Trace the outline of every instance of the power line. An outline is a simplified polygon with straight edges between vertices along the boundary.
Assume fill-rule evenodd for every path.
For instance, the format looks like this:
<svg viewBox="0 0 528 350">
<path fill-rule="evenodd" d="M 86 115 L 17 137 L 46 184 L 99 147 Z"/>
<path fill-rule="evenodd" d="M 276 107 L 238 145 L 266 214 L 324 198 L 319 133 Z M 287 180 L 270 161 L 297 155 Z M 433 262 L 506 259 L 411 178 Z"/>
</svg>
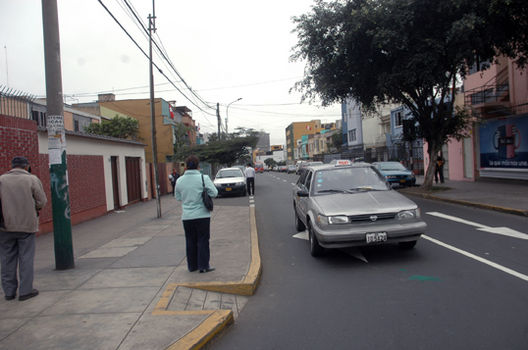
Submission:
<svg viewBox="0 0 528 350">
<path fill-rule="evenodd" d="M 112 18 L 134 43 L 147 59 L 149 59 L 149 57 L 132 36 L 128 32 L 107 7 L 103 4 L 102 0 L 98 0 L 98 1 Z M 206 114 L 213 116 L 216 116 L 209 112 L 205 111 L 193 101 L 186 96 L 172 81 L 154 62 L 153 64 L 158 70 L 160 74 L 164 76 L 179 93 L 197 108 Z"/>
</svg>

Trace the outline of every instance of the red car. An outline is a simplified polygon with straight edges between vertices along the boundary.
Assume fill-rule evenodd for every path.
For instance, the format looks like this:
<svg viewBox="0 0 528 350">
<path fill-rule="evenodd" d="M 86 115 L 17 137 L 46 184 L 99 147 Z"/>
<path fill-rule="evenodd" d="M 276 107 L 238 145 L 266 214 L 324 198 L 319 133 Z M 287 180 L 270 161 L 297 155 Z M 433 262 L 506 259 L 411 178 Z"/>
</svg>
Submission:
<svg viewBox="0 0 528 350">
<path fill-rule="evenodd" d="M 255 162 L 255 166 L 254 168 L 257 173 L 263 173 L 264 171 L 264 163 L 260 162 Z"/>
</svg>

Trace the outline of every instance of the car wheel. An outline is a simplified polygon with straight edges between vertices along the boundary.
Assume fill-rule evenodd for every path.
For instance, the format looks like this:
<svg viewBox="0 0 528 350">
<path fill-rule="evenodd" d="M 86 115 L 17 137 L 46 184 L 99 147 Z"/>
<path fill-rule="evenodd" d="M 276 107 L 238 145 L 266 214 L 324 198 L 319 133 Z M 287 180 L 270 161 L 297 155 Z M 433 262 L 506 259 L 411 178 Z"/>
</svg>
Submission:
<svg viewBox="0 0 528 350">
<path fill-rule="evenodd" d="M 417 243 L 417 241 L 410 241 L 406 242 L 402 242 L 398 243 L 398 244 L 400 248 L 408 250 L 409 249 L 413 249 Z"/>
<path fill-rule="evenodd" d="M 295 221 L 295 226 L 297 231 L 300 232 L 305 230 L 306 228 L 304 224 L 300 219 L 297 214 L 295 206 L 294 205 Z"/>
<path fill-rule="evenodd" d="M 320 246 L 320 245 L 313 231 L 313 229 L 310 223 L 308 221 L 308 231 L 310 247 L 310 252 L 313 257 L 317 257 L 322 255 L 324 251 L 324 248 Z"/>
</svg>

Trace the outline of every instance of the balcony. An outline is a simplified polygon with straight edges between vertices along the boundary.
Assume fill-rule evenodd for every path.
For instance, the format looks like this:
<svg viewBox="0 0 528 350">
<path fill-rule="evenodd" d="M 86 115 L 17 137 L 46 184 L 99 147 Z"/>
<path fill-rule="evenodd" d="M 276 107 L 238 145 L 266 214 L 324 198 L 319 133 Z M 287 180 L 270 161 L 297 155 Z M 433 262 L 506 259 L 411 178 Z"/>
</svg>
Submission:
<svg viewBox="0 0 528 350">
<path fill-rule="evenodd" d="M 473 89 L 464 91 L 464 101 L 466 106 L 469 106 L 474 114 L 480 117 L 485 118 L 499 117 L 504 116 L 511 115 L 513 111 L 510 101 L 509 80 L 508 66 L 498 72 L 496 76 L 491 79 L 483 85 Z"/>
</svg>

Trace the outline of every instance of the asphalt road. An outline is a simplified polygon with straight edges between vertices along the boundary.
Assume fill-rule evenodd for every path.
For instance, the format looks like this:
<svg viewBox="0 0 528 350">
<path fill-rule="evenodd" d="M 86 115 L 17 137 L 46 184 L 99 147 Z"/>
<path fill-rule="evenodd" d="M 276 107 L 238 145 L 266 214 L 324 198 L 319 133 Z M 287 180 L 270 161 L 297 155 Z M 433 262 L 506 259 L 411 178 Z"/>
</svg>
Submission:
<svg viewBox="0 0 528 350">
<path fill-rule="evenodd" d="M 419 241 L 415 249 L 406 252 L 395 246 L 363 248 L 359 250 L 333 250 L 319 258 L 310 257 L 307 240 L 292 237 L 297 233 L 294 227 L 291 190 L 297 176 L 279 173 L 257 175 L 255 201 L 263 271 L 260 286 L 235 323 L 209 345 L 209 349 L 518 349 L 526 350 L 528 344 L 528 218 L 410 197 L 421 206 L 423 219 L 428 223 L 427 235 Z M 225 200 L 247 202 L 247 198 Z"/>
</svg>

